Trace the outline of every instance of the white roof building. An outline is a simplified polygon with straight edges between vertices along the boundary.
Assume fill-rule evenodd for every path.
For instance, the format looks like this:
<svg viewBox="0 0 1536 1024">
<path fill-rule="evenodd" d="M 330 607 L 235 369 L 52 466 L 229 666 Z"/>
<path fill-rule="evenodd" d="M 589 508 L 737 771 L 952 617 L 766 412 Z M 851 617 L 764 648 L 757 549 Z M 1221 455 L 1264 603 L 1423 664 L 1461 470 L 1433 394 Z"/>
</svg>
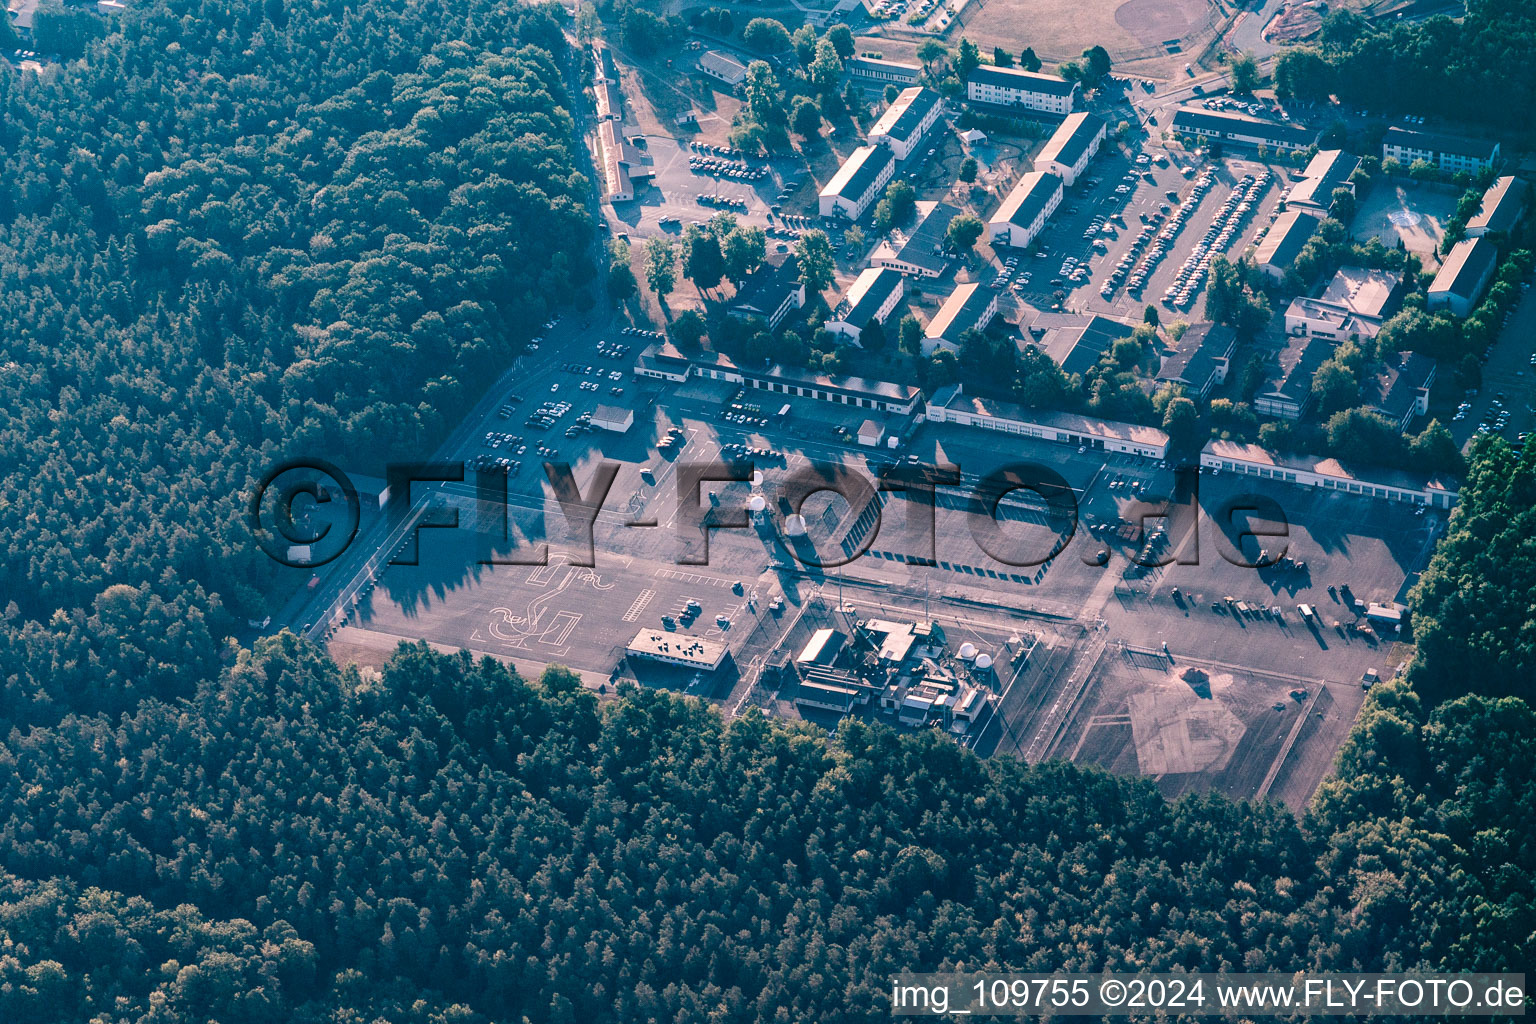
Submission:
<svg viewBox="0 0 1536 1024">
<path fill-rule="evenodd" d="M 1037 171 L 1025 172 L 989 220 L 987 226 L 988 241 L 995 245 L 1006 245 L 1016 248 L 1027 248 L 1039 234 L 1054 211 L 1059 207 L 1064 193 L 1063 180 L 1053 172 Z"/>
<path fill-rule="evenodd" d="M 1377 467 L 1350 468 L 1336 459 L 1305 455 L 1283 455 L 1270 452 L 1259 446 L 1230 441 L 1214 440 L 1206 444 L 1201 455 L 1201 467 L 1206 470 L 1233 472 L 1295 484 L 1442 508 L 1451 508 L 1455 503 L 1460 486 L 1453 480 Z"/>
<path fill-rule="evenodd" d="M 617 433 L 626 433 L 634 423 L 634 413 L 632 409 L 604 404 L 600 404 L 593 410 L 590 422 L 594 428 L 605 430 Z"/>
<path fill-rule="evenodd" d="M 927 418 L 930 422 L 954 423 L 1047 440 L 1161 460 L 1166 458 L 1169 439 L 1165 432 L 1157 428 L 1062 413 L 1027 409 L 1011 403 L 966 395 L 958 383 L 939 390 L 928 405 Z"/>
<path fill-rule="evenodd" d="M 1107 126 L 1104 120 L 1091 113 L 1079 112 L 1068 116 L 1050 137 L 1034 159 L 1034 169 L 1053 173 L 1060 177 L 1066 186 L 1072 186 L 1094 156 L 1107 135 Z"/>
<path fill-rule="evenodd" d="M 871 143 L 878 142 L 890 147 L 897 160 L 906 160 L 922 146 L 924 140 L 943 110 L 942 98 L 937 91 L 920 86 L 915 86 L 902 91 L 871 129 L 867 137 Z"/>
<path fill-rule="evenodd" d="M 712 672 L 719 668 L 728 654 L 728 647 L 723 643 L 684 634 L 660 630 L 642 629 L 627 646 L 626 652 L 630 657 Z"/>
<path fill-rule="evenodd" d="M 700 56 L 698 64 L 700 70 L 734 89 L 746 81 L 747 69 L 739 60 L 729 54 L 716 50 L 709 50 Z"/>
</svg>

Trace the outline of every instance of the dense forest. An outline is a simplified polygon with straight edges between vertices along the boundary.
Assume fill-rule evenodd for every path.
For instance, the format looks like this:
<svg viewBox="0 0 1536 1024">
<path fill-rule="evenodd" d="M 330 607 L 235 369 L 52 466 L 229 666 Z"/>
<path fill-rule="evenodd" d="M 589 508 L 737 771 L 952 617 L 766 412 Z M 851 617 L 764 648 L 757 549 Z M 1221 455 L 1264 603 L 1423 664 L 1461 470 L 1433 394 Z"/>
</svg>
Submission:
<svg viewBox="0 0 1536 1024">
<path fill-rule="evenodd" d="M 604 704 L 561 669 L 527 681 L 507 666 L 405 646 L 381 675 L 341 668 L 286 633 L 243 650 L 225 640 L 234 618 L 259 613 L 267 578 L 235 511 L 252 474 L 278 452 L 334 448 L 345 463 L 432 444 L 456 409 L 523 344 L 521 326 L 582 295 L 593 228 L 563 70 L 575 66 L 552 14 L 487 0 L 399 8 L 318 0 L 310 5 L 158 3 L 108 24 L 78 11 L 50 29 L 76 56 L 37 75 L 0 72 L 0 138 L 11 188 L 0 195 L 0 579 L 6 581 L 0 647 L 0 1021 L 73 1021 L 738 1022 L 883 1021 L 886 977 L 903 968 L 1123 969 L 1520 968 L 1535 956 L 1536 719 L 1530 712 L 1536 560 L 1523 538 L 1536 464 L 1496 440 L 1481 445 L 1449 535 L 1418 588 L 1418 656 L 1407 678 L 1378 686 L 1310 814 L 1199 797 L 1167 805 L 1150 784 L 1054 764 L 983 761 L 937 737 L 848 724 L 833 735 L 752 715 L 728 723 L 703 703 L 634 689 Z M 992 352 L 975 340 L 960 364 L 984 367 Z"/>
<path fill-rule="evenodd" d="M 532 685 L 497 663 L 404 648 L 380 679 L 365 681 L 287 635 L 264 641 L 179 706 L 149 701 L 124 718 L 76 717 L 6 739 L 0 781 L 0 1017 L 39 1023 L 90 1019 L 241 1022 L 331 1020 L 572 1022 L 882 1020 L 885 977 L 904 968 L 1366 970 L 1414 966 L 1517 971 L 1532 958 L 1536 857 L 1527 823 L 1536 808 L 1536 719 L 1524 699 L 1465 695 L 1433 708 L 1405 682 L 1378 686 L 1311 817 L 1205 797 L 1166 804 L 1151 784 L 1053 763 L 1030 769 L 1009 758 L 985 762 L 929 731 L 911 736 L 849 722 L 835 734 L 751 715 L 726 725 L 710 706 L 656 691 L 630 690 L 604 708 L 566 672 L 552 669 Z"/>
<path fill-rule="evenodd" d="M 8 512 L 0 526 L 0 578 L 6 581 L 0 651 L 6 704 L 14 716 L 33 703 L 40 722 L 70 707 L 130 710 L 142 695 L 187 694 L 217 670 L 220 641 L 240 619 L 263 616 L 274 567 L 251 543 L 239 510 L 251 482 L 280 453 L 320 454 L 346 467 L 371 467 L 379 457 L 422 457 L 483 383 L 494 379 L 551 307 L 574 299 L 590 271 L 590 187 L 568 109 L 563 36 L 551 15 L 491 2 L 456 4 L 208 4 L 174 0 L 131 13 L 80 58 L 36 72 L 0 71 L 0 142 L 8 188 L 0 192 L 0 488 Z"/>
<path fill-rule="evenodd" d="M 1536 65 L 1530 58 L 1536 50 L 1536 8 L 1526 0 L 1467 0 L 1465 17 L 1457 21 L 1440 14 L 1422 21 L 1400 21 L 1372 24 L 1353 11 L 1341 7 L 1328 14 L 1314 44 L 1283 50 L 1275 67 L 1275 84 L 1281 95 L 1319 102 L 1332 93 L 1348 104 L 1388 113 L 1409 112 L 1489 125 L 1531 133 L 1531 111 L 1536 108 Z"/>
</svg>

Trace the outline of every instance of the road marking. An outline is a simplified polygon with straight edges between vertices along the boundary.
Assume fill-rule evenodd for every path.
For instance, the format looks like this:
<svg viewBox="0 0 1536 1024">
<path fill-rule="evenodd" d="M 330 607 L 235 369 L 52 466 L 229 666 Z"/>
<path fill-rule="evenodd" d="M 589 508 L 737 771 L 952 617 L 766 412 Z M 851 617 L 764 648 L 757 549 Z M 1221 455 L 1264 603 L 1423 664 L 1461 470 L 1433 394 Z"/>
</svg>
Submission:
<svg viewBox="0 0 1536 1024">
<path fill-rule="evenodd" d="M 661 568 L 655 572 L 658 577 L 686 583 L 720 587 L 730 587 L 734 581 L 721 578 L 665 568 Z"/>
<path fill-rule="evenodd" d="M 639 594 L 626 612 L 622 617 L 622 621 L 627 622 L 637 621 L 641 613 L 654 597 L 656 592 L 652 589 L 645 589 Z"/>
</svg>

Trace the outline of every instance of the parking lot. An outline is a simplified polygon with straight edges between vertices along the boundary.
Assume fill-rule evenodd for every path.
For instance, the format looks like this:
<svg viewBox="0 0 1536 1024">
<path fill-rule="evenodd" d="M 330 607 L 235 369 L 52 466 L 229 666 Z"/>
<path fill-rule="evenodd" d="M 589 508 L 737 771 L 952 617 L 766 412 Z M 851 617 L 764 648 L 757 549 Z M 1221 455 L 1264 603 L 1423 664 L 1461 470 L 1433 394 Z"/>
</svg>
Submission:
<svg viewBox="0 0 1536 1024">
<path fill-rule="evenodd" d="M 641 237 L 679 233 L 689 223 L 707 221 L 717 213 L 729 212 L 745 225 L 788 227 L 771 208 L 779 204 L 786 184 L 797 189 L 807 176 L 803 165 L 792 159 L 747 159 L 734 154 L 707 152 L 701 144 L 691 144 L 663 135 L 645 136 L 646 149 L 653 160 L 652 187 L 639 189 L 636 202 L 618 204 L 613 213 L 628 233 Z"/>
<path fill-rule="evenodd" d="M 1510 311 L 1482 369 L 1482 387 L 1461 399 L 1466 404 L 1449 417 L 1449 424 L 1458 443 L 1465 443 L 1478 433 L 1496 433 L 1517 444 L 1523 443 L 1524 435 L 1536 429 L 1536 353 L 1532 352 L 1531 338 L 1536 337 L 1536 308 L 1527 281 L 1523 288 L 1520 302 Z"/>
<path fill-rule="evenodd" d="M 1152 148 L 1131 158 L 1107 144 L 1078 184 L 1071 188 L 1030 253 L 1020 255 L 1013 275 L 1002 266 L 990 279 L 996 285 L 1001 277 L 1010 295 L 1040 308 L 1052 308 L 1058 292 L 1064 293 L 1063 307 L 1134 318 L 1148 304 L 1157 304 L 1171 315 L 1198 317 L 1205 270 L 1213 256 L 1224 254 L 1235 259 L 1272 223 L 1287 174 L 1256 161 L 1233 159 L 1189 167 L 1187 155 Z M 1131 287 L 1139 268 L 1145 269 L 1138 287 Z"/>
</svg>

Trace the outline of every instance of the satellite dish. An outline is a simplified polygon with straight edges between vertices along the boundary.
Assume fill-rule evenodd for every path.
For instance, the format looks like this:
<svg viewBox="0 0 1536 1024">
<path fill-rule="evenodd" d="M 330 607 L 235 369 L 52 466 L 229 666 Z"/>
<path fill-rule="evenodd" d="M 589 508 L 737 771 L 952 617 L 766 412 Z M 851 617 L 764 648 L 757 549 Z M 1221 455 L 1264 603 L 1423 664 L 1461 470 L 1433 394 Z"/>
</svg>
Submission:
<svg viewBox="0 0 1536 1024">
<path fill-rule="evenodd" d="M 749 510 L 754 513 L 762 513 L 766 507 L 766 500 L 762 495 L 754 494 L 749 498 L 748 505 Z"/>
<path fill-rule="evenodd" d="M 960 659 L 969 661 L 977 657 L 978 651 L 976 645 L 970 642 L 965 642 L 960 647 L 958 652 Z"/>
<path fill-rule="evenodd" d="M 761 470 L 754 470 L 751 479 L 751 484 L 753 488 L 757 488 L 761 487 L 765 476 Z"/>
<path fill-rule="evenodd" d="M 982 653 L 975 660 L 975 668 L 982 670 L 986 670 L 991 668 L 993 664 L 993 659 L 990 654 Z"/>
<path fill-rule="evenodd" d="M 785 530 L 788 535 L 796 537 L 805 535 L 807 531 L 807 527 L 805 519 L 803 515 L 797 513 L 786 516 L 785 525 Z"/>
</svg>

